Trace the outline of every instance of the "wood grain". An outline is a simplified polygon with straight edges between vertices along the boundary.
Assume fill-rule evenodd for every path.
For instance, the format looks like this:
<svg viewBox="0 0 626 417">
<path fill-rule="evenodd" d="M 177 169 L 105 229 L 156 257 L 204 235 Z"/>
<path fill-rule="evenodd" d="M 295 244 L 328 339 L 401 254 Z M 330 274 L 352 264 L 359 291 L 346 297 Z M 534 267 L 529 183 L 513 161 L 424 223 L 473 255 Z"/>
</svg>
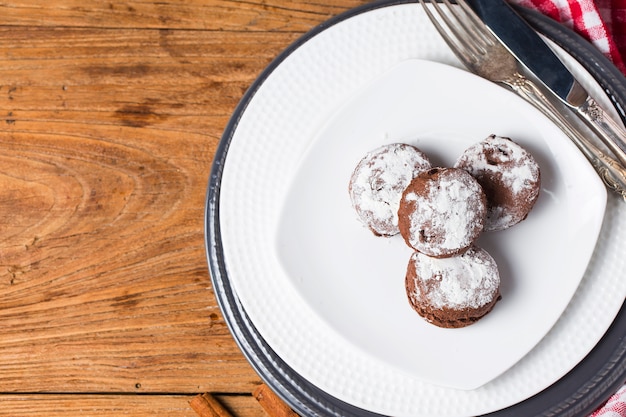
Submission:
<svg viewBox="0 0 626 417">
<path fill-rule="evenodd" d="M 0 397 L 0 417 L 30 417 L 36 415 L 51 417 L 64 417 L 78 415 L 82 417 L 116 417 L 123 416 L 144 417 L 165 416 L 188 417 L 199 417 L 189 404 L 193 397 L 178 395 L 89 395 L 72 394 L 58 395 L 49 394 L 47 395 L 4 395 Z M 269 417 L 251 396 L 239 395 L 218 395 L 218 399 L 234 416 L 263 417 Z"/>
<path fill-rule="evenodd" d="M 21 25 L 32 26 L 75 27 L 138 28 L 164 28 L 191 29 L 207 31 L 291 31 L 302 32 L 323 21 L 347 9 L 365 3 L 358 0 L 308 1 L 304 0 L 285 1 L 281 0 L 255 0 L 251 1 L 219 0 L 202 1 L 198 0 L 106 2 L 94 0 L 67 0 L 51 2 L 35 0 L 4 2 L 0 6 L 0 25 L 14 26 Z"/>
<path fill-rule="evenodd" d="M 189 396 L 204 392 L 220 392 L 235 416 L 259 416 L 265 414 L 249 394 L 261 382 L 234 343 L 214 298 L 205 258 L 203 228 L 205 193 L 213 156 L 226 123 L 247 88 L 275 56 L 313 26 L 365 1 L 202 0 L 105 2 L 90 0 L 16 0 L 0 2 L 0 415 L 181 415 L 194 415 L 188 404 Z"/>
</svg>

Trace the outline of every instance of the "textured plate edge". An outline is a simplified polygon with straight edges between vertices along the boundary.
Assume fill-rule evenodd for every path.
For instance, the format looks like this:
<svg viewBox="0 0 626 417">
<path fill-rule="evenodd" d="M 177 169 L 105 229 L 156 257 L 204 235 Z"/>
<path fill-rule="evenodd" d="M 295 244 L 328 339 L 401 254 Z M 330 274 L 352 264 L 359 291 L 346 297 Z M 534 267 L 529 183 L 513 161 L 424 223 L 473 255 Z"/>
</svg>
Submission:
<svg viewBox="0 0 626 417">
<path fill-rule="evenodd" d="M 205 217 L 205 242 L 211 278 L 217 300 L 230 330 L 244 355 L 261 378 L 284 400 L 301 415 L 381 416 L 345 403 L 314 387 L 292 370 L 272 352 L 251 323 L 232 289 L 228 287 L 224 263 L 219 259 L 222 251 L 219 235 L 219 185 L 229 144 L 235 129 L 250 100 L 269 75 L 295 50 L 322 31 L 347 19 L 379 8 L 413 2 L 408 0 L 382 0 L 346 11 L 313 28 L 288 47 L 271 62 L 245 93 L 228 123 L 218 147 L 211 171 L 207 193 Z M 612 325 L 591 353 L 569 373 L 550 387 L 534 396 L 511 407 L 488 414 L 492 416 L 532 415 L 541 416 L 585 416 L 600 405 L 626 381 L 626 340 L 623 336 L 626 328 L 626 313 L 623 305 Z M 620 72 L 603 56 L 574 33 L 556 24 L 538 13 L 522 8 L 517 9 L 540 32 L 552 40 L 582 64 L 605 90 L 624 121 L 624 100 L 626 96 L 626 83 Z M 580 387 L 580 373 L 594 374 Z M 600 348 L 611 356 L 600 355 L 609 361 L 595 359 Z M 608 348 L 607 341 L 616 341 L 614 348 Z M 563 399 L 554 406 L 554 395 Z M 569 47 L 574 43 L 578 48 Z"/>
</svg>

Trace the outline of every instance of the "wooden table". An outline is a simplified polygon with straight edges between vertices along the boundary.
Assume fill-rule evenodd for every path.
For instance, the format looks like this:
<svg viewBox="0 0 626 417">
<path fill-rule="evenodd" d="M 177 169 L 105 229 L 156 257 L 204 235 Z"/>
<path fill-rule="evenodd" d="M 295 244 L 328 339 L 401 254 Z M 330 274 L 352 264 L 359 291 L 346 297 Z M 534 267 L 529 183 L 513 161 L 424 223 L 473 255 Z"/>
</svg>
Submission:
<svg viewBox="0 0 626 417">
<path fill-rule="evenodd" d="M 188 401 L 199 393 L 212 392 L 236 416 L 264 416 L 264 412 L 250 394 L 261 382 L 237 348 L 216 305 L 205 257 L 203 229 L 205 194 L 213 155 L 229 116 L 251 82 L 279 52 L 313 26 L 366 0 L 289 1 L 285 0 L 175 0 L 110 2 L 91 0 L 8 0 L 0 3 L 0 369 L 0 416 L 196 416 Z"/>
</svg>

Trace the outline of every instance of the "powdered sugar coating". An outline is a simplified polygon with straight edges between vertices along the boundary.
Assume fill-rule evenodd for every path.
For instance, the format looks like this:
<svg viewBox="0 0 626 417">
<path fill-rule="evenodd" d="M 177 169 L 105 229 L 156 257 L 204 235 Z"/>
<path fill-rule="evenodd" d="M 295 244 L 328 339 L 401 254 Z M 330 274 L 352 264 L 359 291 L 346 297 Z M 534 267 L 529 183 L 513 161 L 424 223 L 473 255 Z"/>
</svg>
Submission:
<svg viewBox="0 0 626 417">
<path fill-rule="evenodd" d="M 365 155 L 358 164 L 354 171 L 350 180 L 349 189 L 352 204 L 362 222 L 375 234 L 381 236 L 391 236 L 398 233 L 398 210 L 401 196 L 404 190 L 414 177 L 431 167 L 431 163 L 422 151 L 411 145 L 400 143 L 393 143 L 376 148 Z"/>
<path fill-rule="evenodd" d="M 477 309 L 492 303 L 499 295 L 500 279 L 498 268 L 493 258 L 483 249 L 473 245 L 461 255 L 447 258 L 435 258 L 416 252 L 412 255 L 409 267 L 415 268 L 415 291 L 412 297 L 420 303 L 436 309 L 450 309 L 454 310 Z"/>
<path fill-rule="evenodd" d="M 491 135 L 488 138 L 466 149 L 456 162 L 455 167 L 463 169 L 467 171 L 478 180 L 486 193 L 488 206 L 485 227 L 485 231 L 492 231 L 503 230 L 516 224 L 525 219 L 537 200 L 540 188 L 540 171 L 539 166 L 532 155 L 526 150 L 509 138 Z"/>
<path fill-rule="evenodd" d="M 453 168 L 434 168 L 421 174 L 410 183 L 401 198 L 399 213 L 400 218 L 399 223 L 400 232 L 408 245 L 419 252 L 436 257 L 444 257 L 456 255 L 466 249 L 476 240 L 483 229 L 486 212 L 486 197 L 478 182 L 465 171 Z"/>
</svg>

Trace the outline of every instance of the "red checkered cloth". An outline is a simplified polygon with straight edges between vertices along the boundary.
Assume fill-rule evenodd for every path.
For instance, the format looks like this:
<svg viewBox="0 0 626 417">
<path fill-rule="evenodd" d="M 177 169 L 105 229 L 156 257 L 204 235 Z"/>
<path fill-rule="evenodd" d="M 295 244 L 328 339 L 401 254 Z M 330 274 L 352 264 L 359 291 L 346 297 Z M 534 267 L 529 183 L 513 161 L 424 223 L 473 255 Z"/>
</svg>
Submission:
<svg viewBox="0 0 626 417">
<path fill-rule="evenodd" d="M 626 75 L 626 0 L 509 0 L 513 3 L 537 10 L 572 29 L 587 39 L 611 60 L 622 72 Z"/>
<path fill-rule="evenodd" d="M 626 416 L 626 385 L 625 385 L 605 403 L 606 404 L 593 413 L 590 417 L 622 417 Z"/>
</svg>

